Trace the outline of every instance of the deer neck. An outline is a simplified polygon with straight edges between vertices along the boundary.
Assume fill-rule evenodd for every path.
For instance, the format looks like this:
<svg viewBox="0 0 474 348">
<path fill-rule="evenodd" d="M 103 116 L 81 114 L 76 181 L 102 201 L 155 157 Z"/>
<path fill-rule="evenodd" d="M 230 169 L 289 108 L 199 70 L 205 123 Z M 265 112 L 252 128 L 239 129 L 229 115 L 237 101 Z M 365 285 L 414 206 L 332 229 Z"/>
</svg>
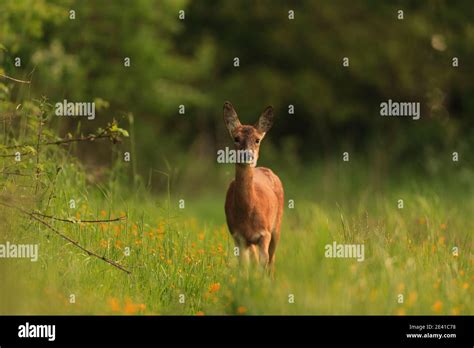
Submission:
<svg viewBox="0 0 474 348">
<path fill-rule="evenodd" d="M 235 200 L 236 206 L 244 212 L 249 211 L 253 206 L 255 193 L 253 180 L 254 174 L 254 168 L 250 166 L 237 164 L 236 166 L 235 185 L 235 194 L 234 198 Z"/>
</svg>

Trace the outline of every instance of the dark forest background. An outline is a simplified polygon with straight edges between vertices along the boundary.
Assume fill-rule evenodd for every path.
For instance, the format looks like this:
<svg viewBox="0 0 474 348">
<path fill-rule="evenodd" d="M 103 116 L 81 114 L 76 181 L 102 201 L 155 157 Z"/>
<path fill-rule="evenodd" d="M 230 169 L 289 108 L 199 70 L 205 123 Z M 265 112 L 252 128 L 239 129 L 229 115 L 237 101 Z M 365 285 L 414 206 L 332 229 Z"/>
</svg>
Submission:
<svg viewBox="0 0 474 348">
<path fill-rule="evenodd" d="M 39 262 L 0 260 L 0 314 L 115 314 L 350 315 L 473 315 L 472 252 L 474 197 L 474 7 L 472 1 L 284 0 L 199 1 L 170 0 L 0 0 L 0 244 L 6 241 L 40 245 Z M 232 101 L 243 123 L 254 123 L 267 105 L 274 105 L 276 121 L 262 142 L 258 165 L 269 167 L 281 178 L 285 192 L 282 232 L 277 251 L 275 280 L 270 282 L 257 271 L 249 280 L 239 268 L 224 212 L 225 192 L 234 175 L 234 164 L 217 164 L 217 150 L 234 146 L 224 125 L 222 109 L 225 100 Z M 71 102 L 96 102 L 96 118 L 55 116 L 54 105 L 66 99 Z M 380 116 L 380 104 L 389 100 L 421 103 L 421 118 Z M 335 243 L 365 245 L 365 262 L 326 257 L 325 246 Z M 296 303 L 289 303 L 289 294 L 295 294 Z M 70 303 L 71 294 L 77 295 L 77 303 Z M 186 304 L 179 302 L 181 294 L 186 294 Z M 343 58 L 349 58 L 349 66 L 343 66 Z M 351 161 L 342 161 L 346 152 Z"/>
<path fill-rule="evenodd" d="M 473 165 L 474 105 L 474 8 L 469 1 L 371 1 L 367 0 L 345 1 L 219 1 L 147 0 L 135 1 L 131 7 L 127 1 L 24 1 L 2 1 L 0 8 L 0 65 L 4 74 L 34 81 L 30 87 L 16 86 L 12 94 L 19 103 L 24 98 L 45 96 L 53 104 L 64 99 L 71 101 L 91 101 L 98 97 L 109 103 L 109 108 L 100 111 L 94 121 L 74 120 L 57 120 L 59 133 L 80 129 L 86 132 L 115 118 L 127 128 L 132 113 L 136 138 L 135 157 L 139 172 L 146 173 L 150 167 L 184 167 L 192 159 L 215 161 L 215 150 L 230 144 L 222 119 L 222 103 L 231 100 L 244 123 L 253 123 L 266 105 L 274 105 L 278 118 L 262 150 L 264 161 L 293 166 L 337 158 L 345 151 L 381 166 L 385 172 L 408 166 L 411 171 L 436 175 L 456 150 L 467 164 Z M 379 104 L 388 100 L 421 102 L 421 119 L 415 122 L 409 118 L 384 118 L 379 116 Z M 77 150 L 84 160 L 95 165 L 107 164 L 108 149 L 84 146 Z M 124 57 L 130 57 L 131 67 L 124 67 Z M 15 57 L 21 57 L 21 67 L 15 67 Z M 343 67 L 343 57 L 348 57 L 350 66 Z M 185 105 L 185 115 L 179 114 L 179 105 Z M 240 67 L 234 67 L 234 57 L 239 57 Z M 453 67 L 453 57 L 458 57 L 459 67 Z M 287 18 L 290 10 L 294 10 L 294 21 Z M 294 114 L 288 114 L 288 105 L 294 105 Z M 71 10 L 75 10 L 75 19 L 69 19 Z M 403 20 L 399 20 L 399 10 L 403 11 Z M 184 21 L 178 18 L 184 10 Z"/>
</svg>

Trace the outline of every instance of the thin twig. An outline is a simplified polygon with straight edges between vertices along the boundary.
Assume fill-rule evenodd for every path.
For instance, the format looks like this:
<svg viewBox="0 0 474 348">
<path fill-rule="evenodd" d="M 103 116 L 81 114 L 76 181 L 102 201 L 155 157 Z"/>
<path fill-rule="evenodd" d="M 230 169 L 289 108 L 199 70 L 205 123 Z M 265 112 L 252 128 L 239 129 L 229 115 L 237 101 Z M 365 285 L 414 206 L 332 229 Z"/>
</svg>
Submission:
<svg viewBox="0 0 474 348">
<path fill-rule="evenodd" d="M 76 241 L 59 231 L 49 224 L 43 220 L 39 218 L 32 213 L 23 209 L 23 208 L 5 203 L 6 202 L 0 202 L 0 205 L 2 205 L 19 211 L 35 220 L 39 222 L 58 235 L 89 255 L 89 256 L 93 256 L 127 273 L 127 274 L 131 274 L 131 271 L 130 271 L 118 263 L 105 257 L 106 256 L 101 256 L 94 252 L 89 250 L 82 246 Z"/>
<path fill-rule="evenodd" d="M 31 82 L 32 81 L 27 81 L 14 78 L 11 77 L 0 73 L 0 77 L 4 77 L 5 78 L 16 82 L 30 84 Z"/>
<path fill-rule="evenodd" d="M 25 174 L 21 173 L 11 172 L 0 171 L 0 174 L 7 175 L 11 175 L 22 176 L 29 177 L 32 175 L 30 174 Z"/>
<path fill-rule="evenodd" d="M 49 187 L 54 187 L 56 183 L 59 172 L 63 169 L 60 166 L 56 168 L 56 172 L 54 177 L 52 181 L 51 180 L 45 192 L 51 188 Z M 54 189 L 51 189 L 46 206 L 46 210 L 48 209 L 54 194 Z"/>
<path fill-rule="evenodd" d="M 0 156 L 1 157 L 15 157 L 17 156 L 16 152 L 15 154 L 1 155 Z M 28 155 L 32 153 L 33 152 L 27 152 L 23 153 L 19 153 L 20 156 Z"/>
<path fill-rule="evenodd" d="M 38 189 L 39 182 L 40 168 L 40 144 L 42 132 L 42 124 L 43 126 L 42 119 L 42 112 L 38 117 L 39 123 L 37 136 L 36 153 L 36 177 L 35 194 L 37 193 Z"/>
<path fill-rule="evenodd" d="M 32 214 L 51 219 L 58 221 L 73 223 L 98 223 L 115 222 L 125 220 L 127 219 L 127 216 L 123 216 L 116 218 L 112 219 L 96 220 L 85 220 L 75 219 L 77 220 L 71 219 L 66 219 L 58 218 L 53 216 L 47 215 L 37 212 L 32 212 Z"/>
<path fill-rule="evenodd" d="M 25 147 L 30 146 L 35 146 L 40 145 L 38 146 L 49 145 L 59 145 L 73 142 L 84 141 L 93 141 L 97 139 L 108 138 L 109 138 L 109 135 L 105 134 L 101 134 L 99 135 L 94 135 L 84 136 L 76 138 L 66 139 L 62 139 L 57 141 L 38 143 L 40 144 L 26 144 L 12 145 L 5 147 L 5 149 L 9 149 Z"/>
<path fill-rule="evenodd" d="M 59 145 L 73 142 L 84 141 L 93 141 L 97 139 L 108 138 L 109 138 L 109 135 L 103 134 L 101 135 L 92 135 L 75 138 L 58 140 L 59 141 L 47 142 L 39 144 L 41 145 Z"/>
</svg>

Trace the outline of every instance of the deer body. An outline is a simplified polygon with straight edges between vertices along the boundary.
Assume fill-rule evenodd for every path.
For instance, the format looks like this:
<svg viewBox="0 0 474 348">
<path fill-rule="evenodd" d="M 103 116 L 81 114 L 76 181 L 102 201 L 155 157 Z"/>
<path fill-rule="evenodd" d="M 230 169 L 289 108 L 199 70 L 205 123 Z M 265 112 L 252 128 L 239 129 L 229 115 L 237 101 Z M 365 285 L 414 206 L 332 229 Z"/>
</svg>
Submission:
<svg viewBox="0 0 474 348">
<path fill-rule="evenodd" d="M 284 193 L 281 181 L 270 169 L 256 166 L 260 141 L 271 127 L 273 118 L 273 111 L 271 107 L 266 109 L 255 126 L 241 125 L 231 104 L 227 102 L 224 105 L 224 119 L 235 144 L 236 150 L 247 150 L 252 152 L 254 158 L 247 163 L 236 163 L 235 178 L 230 185 L 226 195 L 225 209 L 227 224 L 236 244 L 239 248 L 240 257 L 243 262 L 247 262 L 251 256 L 265 267 L 272 268 L 275 258 L 275 251 L 280 235 L 280 229 L 283 212 L 283 205 Z"/>
</svg>

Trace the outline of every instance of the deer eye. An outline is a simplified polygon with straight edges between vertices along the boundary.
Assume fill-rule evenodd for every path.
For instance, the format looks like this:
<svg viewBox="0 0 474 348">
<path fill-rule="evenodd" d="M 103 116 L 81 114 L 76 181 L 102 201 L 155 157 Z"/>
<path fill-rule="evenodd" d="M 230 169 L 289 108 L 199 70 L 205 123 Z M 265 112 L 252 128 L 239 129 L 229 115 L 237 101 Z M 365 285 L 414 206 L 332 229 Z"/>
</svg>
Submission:
<svg viewBox="0 0 474 348">
<path fill-rule="evenodd" d="M 255 141 L 256 144 L 259 144 L 260 143 L 260 139 L 257 138 Z"/>
<path fill-rule="evenodd" d="M 235 137 L 234 140 L 234 142 L 239 143 L 240 141 L 239 137 Z"/>
</svg>

